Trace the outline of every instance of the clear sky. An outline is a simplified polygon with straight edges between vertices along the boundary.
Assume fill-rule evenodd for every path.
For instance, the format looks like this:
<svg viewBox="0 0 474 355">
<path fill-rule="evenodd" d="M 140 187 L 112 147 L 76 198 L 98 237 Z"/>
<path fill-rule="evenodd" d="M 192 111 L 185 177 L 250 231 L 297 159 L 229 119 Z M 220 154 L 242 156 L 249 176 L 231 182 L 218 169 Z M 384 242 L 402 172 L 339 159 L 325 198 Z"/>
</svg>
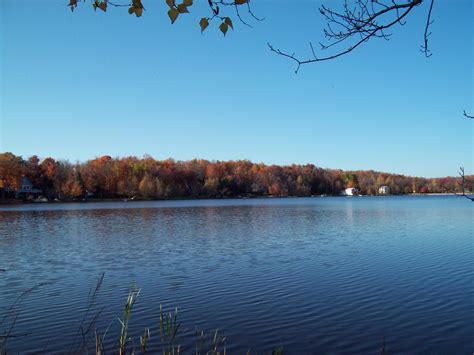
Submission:
<svg viewBox="0 0 474 355">
<path fill-rule="evenodd" d="M 462 164 L 470 174 L 473 169 L 473 123 L 462 117 L 463 108 L 473 113 L 473 23 L 474 13 L 472 0 L 437 0 L 434 10 L 431 43 L 433 56 L 427 60 L 420 52 L 427 6 L 420 7 L 409 17 L 407 25 L 397 29 L 391 41 L 375 40 L 339 60 L 306 66 L 295 76 L 293 62 L 269 52 L 266 43 L 306 56 L 310 55 L 308 43 L 323 40 L 321 29 L 323 22 L 317 11 L 320 1 L 300 0 L 253 0 L 254 12 L 265 19 L 262 23 L 249 20 L 255 27 L 249 29 L 234 20 L 235 28 L 224 38 L 213 23 L 202 36 L 197 23 L 208 12 L 196 0 L 190 15 L 180 17 L 173 26 L 169 22 L 163 0 L 143 0 L 146 10 L 141 18 L 130 16 L 125 9 L 112 8 L 105 14 L 93 11 L 90 5 L 81 3 L 73 14 L 66 5 L 68 0 L 0 0 L 1 23 L 0 28 L 1 67 L 0 88 L 0 151 L 9 151 L 25 157 L 34 154 L 74 160 L 87 160 L 104 154 L 117 156 L 150 154 L 158 159 L 170 157 L 180 160 L 199 158 L 214 160 L 245 159 L 272 164 L 312 163 L 325 168 L 368 169 L 422 176 L 455 175 Z"/>
</svg>

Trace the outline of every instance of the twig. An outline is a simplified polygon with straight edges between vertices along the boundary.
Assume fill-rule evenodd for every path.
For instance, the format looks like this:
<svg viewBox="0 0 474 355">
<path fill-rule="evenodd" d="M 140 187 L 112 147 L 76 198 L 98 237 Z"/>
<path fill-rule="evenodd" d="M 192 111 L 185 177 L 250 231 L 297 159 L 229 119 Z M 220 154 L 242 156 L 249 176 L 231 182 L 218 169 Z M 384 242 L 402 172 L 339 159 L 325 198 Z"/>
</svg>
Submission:
<svg viewBox="0 0 474 355">
<path fill-rule="evenodd" d="M 460 174 L 461 180 L 461 184 L 462 194 L 461 194 L 454 192 L 455 195 L 464 197 L 468 199 L 473 202 L 474 202 L 474 197 L 469 196 L 465 193 L 466 189 L 465 187 L 465 183 L 466 181 L 470 182 L 465 178 L 465 172 L 463 167 L 460 167 L 459 176 Z"/>
<path fill-rule="evenodd" d="M 466 118 L 473 119 L 474 119 L 474 116 L 467 114 L 467 113 L 464 109 L 463 114 Z"/>
<path fill-rule="evenodd" d="M 429 37 L 432 33 L 428 31 L 430 27 L 433 22 L 431 19 L 431 16 L 434 3 L 434 0 L 431 0 L 431 2 L 429 10 L 425 27 L 424 38 L 424 45 L 422 45 L 421 50 L 424 53 L 427 58 L 431 56 L 432 54 L 430 50 L 429 49 L 428 43 Z"/>
<path fill-rule="evenodd" d="M 354 8 L 350 7 L 347 0 L 343 1 L 343 9 L 340 13 L 324 6 L 318 9 L 327 22 L 327 26 L 324 30 L 324 35 L 332 43 L 326 44 L 320 43 L 322 50 L 326 50 L 344 42 L 350 41 L 353 37 L 359 38 L 353 44 L 331 55 L 318 57 L 315 52 L 311 42 L 310 47 L 312 56 L 305 60 L 287 52 L 281 50 L 268 43 L 267 44 L 270 50 L 277 54 L 290 59 L 294 61 L 297 65 L 295 73 L 298 73 L 301 65 L 311 63 L 325 61 L 335 59 L 351 52 L 374 37 L 388 40 L 392 34 L 385 32 L 397 24 L 404 25 L 404 20 L 411 11 L 417 6 L 421 4 L 424 0 L 408 0 L 408 2 L 398 2 L 398 0 L 373 0 L 355 0 Z M 432 23 L 431 16 L 435 0 L 431 0 L 431 3 L 427 18 L 425 29 L 423 51 L 427 57 L 432 56 L 428 47 L 428 40 L 430 35 L 429 28 Z"/>
</svg>

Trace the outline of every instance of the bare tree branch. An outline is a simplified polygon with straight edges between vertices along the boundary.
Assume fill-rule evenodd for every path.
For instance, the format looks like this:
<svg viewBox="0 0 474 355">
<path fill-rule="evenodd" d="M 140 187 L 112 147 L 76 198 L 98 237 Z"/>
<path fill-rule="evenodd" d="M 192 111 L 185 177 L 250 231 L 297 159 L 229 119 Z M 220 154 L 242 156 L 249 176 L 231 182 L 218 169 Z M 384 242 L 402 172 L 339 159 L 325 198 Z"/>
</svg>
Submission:
<svg viewBox="0 0 474 355">
<path fill-rule="evenodd" d="M 474 116 L 467 114 L 467 113 L 464 109 L 463 113 L 465 117 L 470 119 L 474 119 Z"/>
<path fill-rule="evenodd" d="M 461 186 L 462 192 L 461 194 L 459 193 L 454 192 L 454 194 L 458 196 L 462 196 L 468 199 L 473 202 L 474 202 L 474 197 L 470 196 L 466 194 L 466 188 L 465 186 L 466 182 L 471 182 L 466 179 L 464 169 L 465 168 L 461 167 L 460 168 L 459 174 L 461 178 Z"/>
<path fill-rule="evenodd" d="M 425 54 L 426 57 L 430 57 L 432 55 L 430 49 L 429 51 L 428 41 L 431 34 L 432 33 L 428 31 L 430 27 L 433 22 L 431 19 L 431 16 L 434 3 L 434 0 L 431 0 L 431 2 L 427 18 L 424 35 L 424 43 L 421 47 L 421 51 Z"/>
<path fill-rule="evenodd" d="M 317 56 L 311 43 L 310 46 L 312 56 L 307 59 L 303 59 L 287 52 L 281 50 L 268 43 L 269 49 L 277 54 L 290 59 L 294 61 L 297 65 L 295 72 L 298 73 L 301 65 L 311 63 L 335 59 L 351 52 L 355 49 L 368 41 L 372 38 L 381 38 L 388 40 L 393 34 L 387 31 L 397 24 L 404 25 L 406 17 L 417 7 L 422 4 L 424 0 L 354 0 L 350 7 L 348 0 L 344 0 L 341 11 L 335 11 L 323 5 L 319 10 L 320 13 L 327 22 L 327 26 L 324 30 L 324 34 L 328 42 L 327 44 L 320 43 L 321 50 L 326 50 L 337 46 L 343 43 L 348 43 L 348 46 L 339 50 L 332 54 L 323 56 Z M 430 26 L 433 22 L 431 18 L 435 0 L 431 0 L 425 27 L 423 44 L 421 49 L 427 58 L 432 55 L 429 49 Z"/>
<path fill-rule="evenodd" d="M 237 16 L 242 23 L 248 26 L 253 27 L 244 21 L 240 13 L 239 8 L 239 3 L 234 0 L 227 1 L 223 0 L 208 0 L 208 3 L 214 15 L 213 17 L 217 16 L 218 18 L 219 12 L 219 5 L 224 6 L 230 6 L 235 8 L 235 11 Z M 265 19 L 258 18 L 254 13 L 251 8 L 250 4 L 250 0 L 246 2 L 247 7 L 247 11 L 249 15 L 253 18 L 258 21 L 262 21 Z"/>
</svg>

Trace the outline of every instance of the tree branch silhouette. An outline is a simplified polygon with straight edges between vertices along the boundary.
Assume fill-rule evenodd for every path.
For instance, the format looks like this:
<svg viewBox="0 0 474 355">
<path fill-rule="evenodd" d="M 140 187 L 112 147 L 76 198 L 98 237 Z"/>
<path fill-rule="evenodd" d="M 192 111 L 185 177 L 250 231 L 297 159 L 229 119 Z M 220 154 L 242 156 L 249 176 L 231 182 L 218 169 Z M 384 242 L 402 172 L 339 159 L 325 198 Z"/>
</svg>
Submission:
<svg viewBox="0 0 474 355">
<path fill-rule="evenodd" d="M 464 197 L 468 199 L 473 202 L 474 202 L 474 197 L 469 196 L 465 193 L 466 189 L 465 184 L 466 186 L 466 182 L 472 184 L 472 181 L 469 181 L 465 176 L 465 172 L 463 167 L 460 167 L 459 175 L 461 178 L 461 184 L 462 193 L 455 193 L 457 192 L 453 193 L 458 196 Z"/>
<path fill-rule="evenodd" d="M 351 52 L 373 38 L 381 38 L 387 40 L 393 35 L 388 31 L 398 24 L 404 26 L 406 17 L 417 7 L 426 0 L 410 0 L 406 1 L 392 0 L 355 0 L 351 7 L 348 0 L 344 0 L 342 10 L 337 11 L 322 5 L 319 11 L 327 23 L 324 34 L 328 42 L 327 45 L 319 42 L 322 52 L 348 42 L 348 45 L 328 55 L 318 56 L 315 51 L 312 43 L 310 43 L 311 56 L 307 59 L 303 59 L 292 53 L 281 50 L 271 44 L 267 43 L 272 52 L 292 60 L 297 64 L 296 73 L 300 70 L 301 65 L 335 59 Z M 431 18 L 435 0 L 430 0 L 430 6 L 427 17 L 421 50 L 427 58 L 431 56 L 431 52 L 429 48 L 430 27 L 433 22 Z"/>
</svg>

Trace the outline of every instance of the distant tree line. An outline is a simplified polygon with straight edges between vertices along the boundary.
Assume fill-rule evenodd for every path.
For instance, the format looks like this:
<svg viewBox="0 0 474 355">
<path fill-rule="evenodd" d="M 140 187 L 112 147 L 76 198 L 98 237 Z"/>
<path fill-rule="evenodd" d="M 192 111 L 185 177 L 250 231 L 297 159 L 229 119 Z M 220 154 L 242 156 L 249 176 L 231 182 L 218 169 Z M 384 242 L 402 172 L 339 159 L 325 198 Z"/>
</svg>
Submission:
<svg viewBox="0 0 474 355">
<path fill-rule="evenodd" d="M 461 187 L 460 178 L 452 177 L 427 179 L 373 171 L 346 171 L 321 168 L 311 164 L 282 166 L 254 163 L 247 160 L 231 161 L 211 161 L 196 159 L 188 161 L 157 160 L 147 155 L 142 158 L 133 157 L 113 158 L 106 156 L 80 163 L 58 160 L 49 157 L 41 161 L 36 155 L 24 159 L 11 153 L 0 153 L 0 189 L 3 189 L 3 195 L 11 196 L 20 186 L 22 177 L 26 175 L 35 188 L 41 189 L 44 196 L 48 198 L 71 199 L 92 196 L 99 199 L 118 198 L 166 199 L 181 198 L 215 198 L 249 196 L 270 196 L 283 197 L 288 196 L 339 195 L 344 188 L 355 187 L 365 195 L 376 195 L 380 186 L 388 186 L 392 194 L 459 192 Z M 470 191 L 473 185 L 463 186 Z"/>
</svg>

